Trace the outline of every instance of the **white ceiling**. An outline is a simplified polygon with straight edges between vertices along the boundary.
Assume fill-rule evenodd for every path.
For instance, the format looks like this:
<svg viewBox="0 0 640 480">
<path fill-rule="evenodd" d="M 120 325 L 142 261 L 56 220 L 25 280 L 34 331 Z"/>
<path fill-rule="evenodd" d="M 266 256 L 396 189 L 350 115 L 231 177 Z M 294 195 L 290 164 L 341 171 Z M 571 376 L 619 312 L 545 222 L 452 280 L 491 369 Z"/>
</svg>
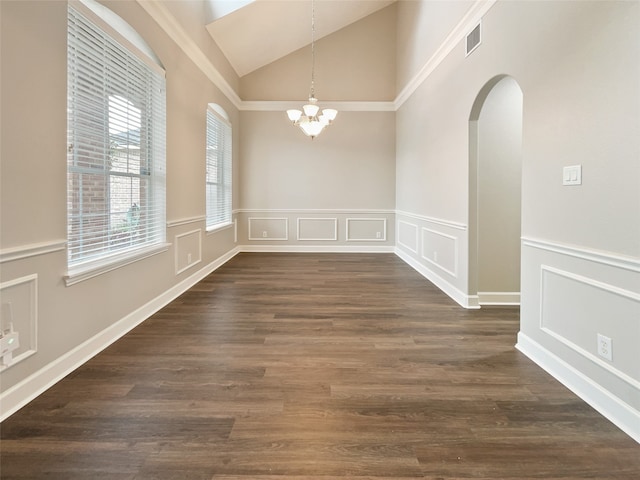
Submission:
<svg viewBox="0 0 640 480">
<path fill-rule="evenodd" d="M 214 20 L 206 25 L 208 31 L 227 58 L 239 76 L 243 76 L 257 69 L 281 58 L 311 43 L 311 0 L 208 0 L 219 13 L 213 16 Z M 391 4 L 396 0 L 315 0 L 315 36 L 316 40 L 330 34 Z"/>
</svg>

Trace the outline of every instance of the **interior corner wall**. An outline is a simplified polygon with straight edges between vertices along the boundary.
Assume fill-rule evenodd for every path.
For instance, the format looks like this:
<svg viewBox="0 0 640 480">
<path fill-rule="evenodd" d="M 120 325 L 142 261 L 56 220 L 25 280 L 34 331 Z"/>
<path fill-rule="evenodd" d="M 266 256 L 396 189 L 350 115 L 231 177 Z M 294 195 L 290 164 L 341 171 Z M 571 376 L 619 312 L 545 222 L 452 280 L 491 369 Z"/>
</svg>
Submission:
<svg viewBox="0 0 640 480">
<path fill-rule="evenodd" d="M 640 5 L 636 2 L 496 2 L 483 18 L 481 46 L 465 59 L 464 45 L 461 41 L 397 111 L 396 194 L 399 254 L 457 295 L 461 303 L 474 304 L 467 291 L 468 169 L 469 158 L 468 123 L 472 105 L 482 86 L 498 75 L 511 75 L 522 88 L 524 101 L 523 118 L 521 324 L 518 348 L 640 442 L 640 364 L 637 360 L 637 346 L 640 342 L 640 161 L 640 63 Z M 562 186 L 564 165 L 582 165 L 582 186 Z M 597 333 L 612 337 L 614 348 L 612 361 L 597 355 Z M 434 259 L 433 252 L 443 248 L 449 249 L 444 261 Z M 399 3 L 398 17 L 403 18 L 404 1 Z"/>
<path fill-rule="evenodd" d="M 33 295 L 19 295 L 31 305 L 14 305 L 14 312 L 33 312 L 37 335 L 36 352 L 1 371 L 2 418 L 9 414 L 142 321 L 235 253 L 236 249 L 233 227 L 209 234 L 205 230 L 205 144 L 207 103 L 216 102 L 229 113 L 233 127 L 239 127 L 239 112 L 145 12 L 136 1 L 104 3 L 131 25 L 153 49 L 165 67 L 167 82 L 167 241 L 171 244 L 168 250 L 67 287 L 63 279 L 66 272 L 66 69 L 67 1 L 26 1 L 1 3 L 1 163 L 1 260 L 2 303 L 8 303 L 19 289 L 29 288 Z M 234 164 L 238 163 L 239 137 L 234 136 Z"/>
</svg>

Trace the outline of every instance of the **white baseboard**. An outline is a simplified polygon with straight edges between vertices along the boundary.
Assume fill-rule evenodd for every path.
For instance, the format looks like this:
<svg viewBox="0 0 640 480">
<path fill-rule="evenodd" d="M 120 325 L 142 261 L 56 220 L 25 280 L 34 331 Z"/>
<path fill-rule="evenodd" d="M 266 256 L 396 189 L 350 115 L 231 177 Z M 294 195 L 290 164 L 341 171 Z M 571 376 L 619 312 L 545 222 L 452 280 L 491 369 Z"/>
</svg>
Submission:
<svg viewBox="0 0 640 480">
<path fill-rule="evenodd" d="M 435 285 L 451 298 L 464 308 L 471 309 L 480 308 L 477 296 L 470 296 L 461 291 L 428 268 L 411 257 L 400 249 L 396 248 L 393 252 L 424 277 Z"/>
<path fill-rule="evenodd" d="M 256 252 L 267 253 L 271 252 L 304 253 L 394 253 L 396 247 L 390 246 L 361 246 L 342 245 L 338 246 L 300 245 L 244 245 L 239 247 L 240 252 Z"/>
<path fill-rule="evenodd" d="M 235 248 L 198 271 L 112 325 L 81 344 L 7 390 L 0 395 L 0 421 L 4 420 L 73 371 L 123 336 L 229 260 L 240 252 L 240 248 Z"/>
<path fill-rule="evenodd" d="M 530 338 L 526 334 L 519 332 L 516 348 L 591 406 L 606 418 L 640 444 L 640 412 L 606 390 L 601 386 Z"/>
<path fill-rule="evenodd" d="M 495 305 L 516 306 L 520 306 L 520 292 L 478 292 L 478 301 L 480 305 Z"/>
</svg>

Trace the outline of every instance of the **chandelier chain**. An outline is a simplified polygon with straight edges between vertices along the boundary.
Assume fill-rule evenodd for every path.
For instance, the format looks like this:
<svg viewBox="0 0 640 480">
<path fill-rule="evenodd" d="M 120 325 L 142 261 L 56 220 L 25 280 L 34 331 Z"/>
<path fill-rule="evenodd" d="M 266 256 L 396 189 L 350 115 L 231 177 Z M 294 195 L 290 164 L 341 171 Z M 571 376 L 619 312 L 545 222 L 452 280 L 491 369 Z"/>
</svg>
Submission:
<svg viewBox="0 0 640 480">
<path fill-rule="evenodd" d="M 311 45 L 312 61 L 311 76 L 310 97 L 315 97 L 314 85 L 315 81 L 315 0 L 311 0 L 312 15 L 311 16 Z"/>
</svg>

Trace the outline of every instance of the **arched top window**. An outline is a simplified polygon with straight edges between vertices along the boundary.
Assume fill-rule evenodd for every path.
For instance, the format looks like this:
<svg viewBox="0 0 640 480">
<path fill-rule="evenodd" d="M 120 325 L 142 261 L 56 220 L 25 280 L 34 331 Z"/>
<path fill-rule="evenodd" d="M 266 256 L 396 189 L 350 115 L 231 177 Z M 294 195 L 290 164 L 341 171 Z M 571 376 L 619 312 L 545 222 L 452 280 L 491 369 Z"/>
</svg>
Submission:
<svg viewBox="0 0 640 480">
<path fill-rule="evenodd" d="M 123 20 L 105 7 L 91 0 L 71 1 L 68 7 L 67 93 L 68 129 L 67 177 L 68 285 L 166 248 L 165 181 L 165 138 L 166 112 L 165 73 L 157 58 L 138 34 Z"/>
</svg>

